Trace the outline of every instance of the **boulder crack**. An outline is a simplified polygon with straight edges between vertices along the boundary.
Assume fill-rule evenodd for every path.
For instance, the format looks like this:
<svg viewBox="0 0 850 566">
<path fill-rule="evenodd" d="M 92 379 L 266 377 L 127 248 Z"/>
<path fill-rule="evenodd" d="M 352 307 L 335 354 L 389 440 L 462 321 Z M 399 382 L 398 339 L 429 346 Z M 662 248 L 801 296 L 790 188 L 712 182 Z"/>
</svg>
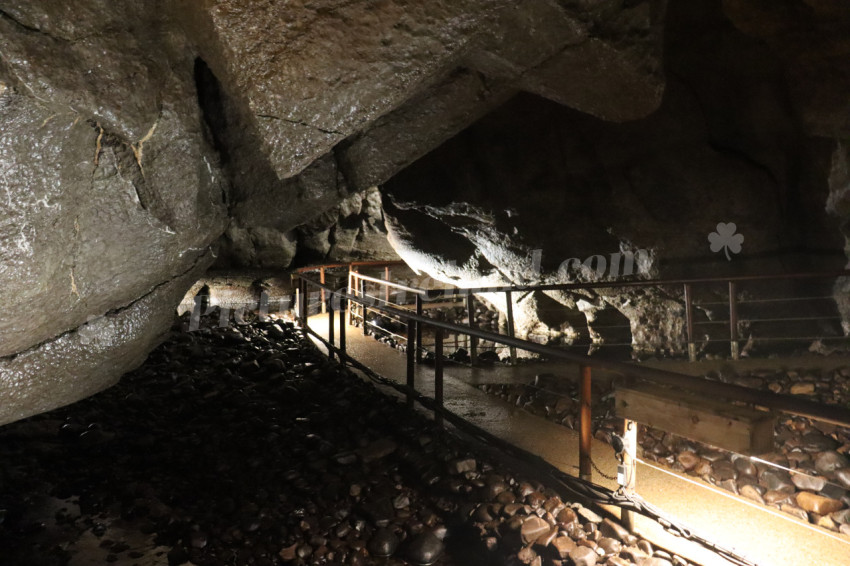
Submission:
<svg viewBox="0 0 850 566">
<path fill-rule="evenodd" d="M 132 308 L 140 302 L 146 299 L 163 287 L 178 279 L 182 278 L 192 272 L 211 251 L 211 246 L 207 246 L 193 261 L 189 267 L 177 274 L 172 276 L 167 279 L 156 284 L 140 296 L 125 304 L 105 312 L 98 318 L 118 315 L 127 310 Z M 14 360 L 19 356 L 32 352 L 52 342 L 54 342 L 79 331 L 81 324 L 75 327 L 33 345 L 26 349 L 4 357 L 0 357 L 0 362 L 6 361 L 10 362 Z"/>
<path fill-rule="evenodd" d="M 310 128 L 326 134 L 335 135 L 345 135 L 341 132 L 336 130 L 326 129 L 309 123 L 305 121 L 264 114 L 256 114 L 258 118 L 270 119 L 282 121 Z"/>
</svg>

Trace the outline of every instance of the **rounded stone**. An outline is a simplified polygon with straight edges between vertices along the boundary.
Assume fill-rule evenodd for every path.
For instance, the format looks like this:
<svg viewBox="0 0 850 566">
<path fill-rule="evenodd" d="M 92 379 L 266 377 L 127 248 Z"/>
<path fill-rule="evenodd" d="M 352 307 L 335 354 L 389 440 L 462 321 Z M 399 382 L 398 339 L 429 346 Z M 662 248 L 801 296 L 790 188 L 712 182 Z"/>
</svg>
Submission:
<svg viewBox="0 0 850 566">
<path fill-rule="evenodd" d="M 559 523 L 565 525 L 578 522 L 578 516 L 572 508 L 566 507 L 558 513 L 556 518 Z"/>
<path fill-rule="evenodd" d="M 370 540 L 368 544 L 368 550 L 373 556 L 382 557 L 390 557 L 396 550 L 400 542 L 398 538 L 394 532 L 387 528 L 380 528 L 375 533 Z"/>
<path fill-rule="evenodd" d="M 521 535 L 523 543 L 527 545 L 532 543 L 545 534 L 549 533 L 551 526 L 544 520 L 536 515 L 532 515 L 523 522 L 521 529 Z"/>
<path fill-rule="evenodd" d="M 612 538 L 604 537 L 599 540 L 597 544 L 599 548 L 603 550 L 605 556 L 611 556 L 619 554 L 622 548 L 621 542 Z"/>
<path fill-rule="evenodd" d="M 444 550 L 444 543 L 431 531 L 424 531 L 415 537 L 411 542 L 406 552 L 406 556 L 409 561 L 420 566 L 426 566 L 435 562 L 442 554 Z"/>
<path fill-rule="evenodd" d="M 844 506 L 843 502 L 804 491 L 797 494 L 796 501 L 799 507 L 809 512 L 816 513 L 820 515 L 826 515 L 839 510 Z"/>
<path fill-rule="evenodd" d="M 791 479 L 794 485 L 799 489 L 820 492 L 826 484 L 826 479 L 821 477 L 812 476 L 808 474 L 801 474 L 792 474 Z"/>
<path fill-rule="evenodd" d="M 850 467 L 850 461 L 844 456 L 833 450 L 828 450 L 817 455 L 815 459 L 815 469 L 822 474 L 826 474 L 835 471 L 836 469 Z"/>
</svg>

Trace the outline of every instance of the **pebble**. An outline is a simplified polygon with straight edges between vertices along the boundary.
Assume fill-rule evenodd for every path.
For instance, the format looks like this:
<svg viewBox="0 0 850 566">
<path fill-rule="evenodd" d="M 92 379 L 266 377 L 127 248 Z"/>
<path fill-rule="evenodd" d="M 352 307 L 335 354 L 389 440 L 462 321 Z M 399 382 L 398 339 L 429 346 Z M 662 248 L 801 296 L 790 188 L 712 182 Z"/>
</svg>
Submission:
<svg viewBox="0 0 850 566">
<path fill-rule="evenodd" d="M 593 550 L 585 546 L 578 546 L 570 552 L 569 556 L 575 566 L 594 566 L 598 563 L 599 555 Z"/>
<path fill-rule="evenodd" d="M 799 507 L 795 504 L 788 503 L 784 503 L 780 505 L 780 510 L 803 520 L 804 521 L 808 521 L 809 517 L 807 512 Z"/>
<path fill-rule="evenodd" d="M 542 536 L 549 533 L 551 526 L 544 520 L 536 516 L 531 516 L 523 522 L 521 529 L 521 535 L 523 543 L 527 545 L 532 543 Z"/>
<path fill-rule="evenodd" d="M 763 504 L 766 503 L 762 492 L 764 488 L 761 488 L 762 491 L 759 490 L 759 486 L 749 485 L 749 484 L 741 487 L 739 491 L 740 495 L 744 497 Z"/>
<path fill-rule="evenodd" d="M 804 383 L 797 383 L 791 386 L 790 391 L 791 395 L 810 395 L 815 393 L 815 383 Z"/>
<path fill-rule="evenodd" d="M 522 564 L 531 565 L 536 563 L 541 559 L 534 549 L 529 546 L 525 546 L 517 553 L 517 558 Z"/>
<path fill-rule="evenodd" d="M 838 443 L 833 439 L 818 431 L 811 431 L 804 434 L 801 439 L 803 449 L 809 452 L 819 452 L 833 450 L 838 446 Z"/>
<path fill-rule="evenodd" d="M 605 556 L 610 556 L 619 554 L 622 548 L 622 545 L 620 541 L 612 538 L 603 537 L 597 543 L 599 548 L 603 550 Z"/>
<path fill-rule="evenodd" d="M 467 472 L 471 472 L 475 471 L 477 467 L 477 461 L 473 458 L 464 458 L 460 459 L 456 459 L 449 463 L 449 470 L 451 474 L 459 475 Z"/>
<path fill-rule="evenodd" d="M 368 545 L 368 549 L 371 554 L 378 557 L 387 557 L 392 555 L 397 549 L 400 542 L 398 538 L 393 531 L 387 528 L 380 528 L 375 533 L 370 540 Z"/>
<path fill-rule="evenodd" d="M 700 463 L 701 459 L 695 452 L 686 450 L 681 452 L 677 455 L 677 460 L 683 467 L 684 471 L 689 471 L 693 469 Z"/>
<path fill-rule="evenodd" d="M 788 473 L 783 470 L 771 468 L 767 468 L 761 473 L 760 477 L 759 484 L 770 490 L 777 491 L 786 491 L 791 492 L 795 491 L 795 488 Z"/>
<path fill-rule="evenodd" d="M 755 465 L 749 458 L 743 456 L 734 457 L 733 463 L 735 468 L 739 474 L 750 476 L 758 476 L 758 471 Z"/>
<path fill-rule="evenodd" d="M 845 467 L 838 469 L 834 470 L 834 476 L 837 481 L 844 487 L 850 489 L 850 468 Z"/>
<path fill-rule="evenodd" d="M 358 450 L 357 453 L 365 463 L 369 463 L 387 456 L 393 453 L 397 448 L 397 444 L 391 439 L 387 438 L 383 438 L 373 442 L 367 446 Z"/>
<path fill-rule="evenodd" d="M 424 531 L 415 537 L 411 542 L 407 550 L 406 556 L 408 560 L 414 564 L 421 565 L 430 565 L 440 558 L 444 551 L 444 544 L 434 532 L 430 531 Z"/>
<path fill-rule="evenodd" d="M 626 528 L 606 517 L 599 526 L 599 529 L 603 536 L 615 539 L 623 543 L 631 545 L 636 543 L 636 537 L 629 532 Z"/>
<path fill-rule="evenodd" d="M 577 512 L 579 516 L 589 522 L 594 523 L 601 523 L 604 519 L 588 508 L 583 506 L 578 508 Z"/>
<path fill-rule="evenodd" d="M 629 546 L 623 549 L 622 548 L 620 555 L 624 558 L 628 560 L 633 563 L 640 564 L 651 556 L 651 553 L 648 553 L 636 546 Z"/>
<path fill-rule="evenodd" d="M 791 479 L 794 485 L 801 490 L 807 490 L 817 492 L 821 491 L 826 484 L 826 479 L 821 477 L 814 476 L 807 474 L 792 474 Z"/>
<path fill-rule="evenodd" d="M 815 459 L 815 469 L 822 474 L 828 474 L 840 468 L 845 468 L 850 466 L 850 462 L 847 457 L 844 456 L 833 450 L 830 450 L 819 453 Z"/>
<path fill-rule="evenodd" d="M 727 480 L 734 480 L 737 476 L 737 472 L 732 463 L 727 460 L 718 460 L 712 463 L 712 478 L 719 484 L 720 484 Z"/>
<path fill-rule="evenodd" d="M 844 506 L 842 502 L 837 500 L 832 499 L 804 491 L 796 494 L 796 502 L 803 510 L 821 515 L 825 515 L 839 510 Z"/>
<path fill-rule="evenodd" d="M 789 501 L 792 497 L 793 492 L 772 490 L 768 490 L 763 496 L 764 502 L 769 505 L 775 505 L 784 502 Z"/>
<path fill-rule="evenodd" d="M 578 523 L 578 517 L 575 511 L 572 508 L 566 507 L 560 511 L 557 516 L 557 522 L 563 525 L 567 525 L 571 523 Z"/>
</svg>

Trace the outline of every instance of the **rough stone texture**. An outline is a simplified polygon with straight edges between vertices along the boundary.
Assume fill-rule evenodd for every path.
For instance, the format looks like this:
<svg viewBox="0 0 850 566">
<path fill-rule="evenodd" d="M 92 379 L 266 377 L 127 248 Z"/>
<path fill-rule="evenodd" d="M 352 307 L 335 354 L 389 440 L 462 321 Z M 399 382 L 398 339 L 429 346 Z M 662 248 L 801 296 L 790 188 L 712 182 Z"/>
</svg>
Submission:
<svg viewBox="0 0 850 566">
<path fill-rule="evenodd" d="M 47 411 L 89 396 L 115 383 L 120 375 L 136 368 L 146 359 L 147 353 L 161 342 L 173 322 L 175 309 L 187 287 L 201 275 L 212 259 L 204 256 L 197 264 L 180 276 L 161 285 L 128 306 L 92 319 L 77 329 L 68 332 L 17 355 L 0 359 L 0 425 L 37 413 Z"/>
<path fill-rule="evenodd" d="M 631 117 L 630 95 L 644 102 L 661 94 L 659 13 L 648 19 L 646 9 L 560 5 L 541 0 L 520 5 L 502 0 L 421 3 L 393 0 L 378 3 L 290 2 L 110 2 L 90 0 L 73 5 L 49 0 L 23 3 L 0 1 L 0 82 L 2 181 L 8 205 L 2 219 L 3 282 L 2 355 L 12 355 L 46 343 L 94 318 L 126 307 L 191 267 L 225 229 L 226 211 L 232 218 L 219 263 L 280 268 L 292 262 L 365 256 L 392 257 L 381 232 L 378 200 L 370 185 L 387 179 L 525 86 L 583 107 L 582 93 L 562 93 L 547 69 L 576 47 L 596 61 L 626 62 L 630 76 L 618 84 L 617 72 L 605 79 L 624 93 L 611 117 Z M 475 67 L 483 62 L 508 64 L 513 72 L 492 78 Z M 541 65 L 538 76 L 525 72 Z"/>
<path fill-rule="evenodd" d="M 447 76 L 469 52 L 485 51 L 507 32 L 516 34 L 508 49 L 524 45 L 523 32 L 533 34 L 540 15 L 572 23 L 559 29 L 550 23 L 548 33 L 536 42 L 544 58 L 581 38 L 598 60 L 635 58 L 657 98 L 662 82 L 658 75 L 659 36 L 646 10 L 603 6 L 567 5 L 562 7 L 540 0 L 519 5 L 503 0 L 466 0 L 423 3 L 406 0 L 388 0 L 377 3 L 356 2 L 341 4 L 327 0 L 294 4 L 269 0 L 249 3 L 240 0 L 185 6 L 193 21 L 190 30 L 217 75 L 222 76 L 247 103 L 266 152 L 281 179 L 293 176 L 342 140 Z M 598 26 L 602 31 L 631 32 L 637 39 L 615 42 L 604 38 L 598 45 L 585 39 L 588 30 Z M 528 58 L 522 70 L 541 62 Z"/>
<path fill-rule="evenodd" d="M 386 242 L 377 185 L 397 198 L 391 223 L 398 241 L 408 237 L 410 250 L 431 257 L 433 276 L 465 285 L 552 280 L 566 258 L 645 248 L 651 252 L 639 268 L 661 275 L 689 260 L 710 258 L 705 239 L 719 221 L 736 221 L 746 236 L 745 253 L 767 258 L 746 265 L 752 271 L 782 263 L 769 257 L 778 250 L 835 249 L 850 210 L 846 196 L 848 10 L 831 1 L 784 2 L 778 10 L 765 0 L 585 2 L 482 0 L 303 2 L 228 0 L 196 2 L 0 0 L 0 200 L 6 200 L 0 215 L 0 358 L 35 350 L 106 313 L 118 312 L 207 261 L 206 251 L 222 234 L 218 266 L 279 268 L 321 260 L 395 257 Z M 681 334 L 678 299 L 660 293 L 640 299 L 619 293 L 553 294 L 518 297 L 517 321 L 532 340 L 570 339 L 570 323 L 538 314 L 558 303 L 583 312 L 589 325 L 605 326 L 607 315 L 653 331 L 635 336 L 636 352 L 675 351 Z M 545 251 L 539 274 L 528 254 L 536 247 Z M 593 279 L 593 269 L 577 268 L 566 279 Z M 428 251 L 430 242 L 456 246 L 450 254 Z M 165 323 L 151 313 L 150 335 Z M 826 201 L 835 223 L 823 220 Z"/>
<path fill-rule="evenodd" d="M 585 266 L 566 274 L 558 268 L 566 260 L 643 249 L 648 251 L 643 273 L 661 276 L 695 276 L 841 267 L 839 225 L 823 215 L 827 202 L 839 218 L 845 218 L 846 154 L 815 128 L 800 127 L 800 115 L 819 112 L 818 105 L 790 96 L 787 78 L 788 59 L 728 19 L 718 2 L 670 2 L 665 27 L 667 89 L 661 107 L 646 118 L 623 124 L 614 124 L 527 95 L 519 96 L 385 183 L 385 209 L 391 241 L 404 259 L 437 279 L 465 287 L 534 282 L 569 282 L 617 278 L 608 271 L 603 277 Z M 683 340 L 678 296 L 597 292 L 577 296 L 550 294 L 557 303 L 584 313 L 591 328 L 599 316 L 616 309 L 630 323 L 634 354 L 678 352 Z M 720 222 L 734 222 L 745 237 L 743 253 L 732 261 L 710 251 L 707 238 Z M 557 329 L 567 317 L 544 320 L 536 295 L 519 296 L 515 309 L 520 336 L 541 326 Z M 818 264 L 802 254 L 813 249 L 834 251 Z M 541 270 L 534 269 L 533 249 L 543 250 Z M 848 65 L 834 62 L 838 74 L 846 71 Z M 483 296 L 498 307 L 500 298 Z"/>
<path fill-rule="evenodd" d="M 77 7 L 58 2 L 0 3 L 0 123 L 0 181 L 4 203 L 0 219 L 0 281 L 4 290 L 0 302 L 0 357 L 4 422 L 73 401 L 98 390 L 141 361 L 171 321 L 176 304 L 192 281 L 213 259 L 206 251 L 225 227 L 227 183 L 219 170 L 217 157 L 206 141 L 192 76 L 193 59 L 182 36 L 164 30 L 156 12 L 146 7 L 93 1 Z M 87 333 L 99 338 L 102 331 L 110 335 L 104 343 L 79 346 Z"/>
<path fill-rule="evenodd" d="M 520 88 L 528 88 L 592 113 L 602 100 L 564 83 L 561 72 L 576 73 L 607 66 L 628 67 L 629 77 L 607 71 L 600 89 L 615 89 L 622 97 L 604 97 L 612 118 L 625 119 L 643 115 L 659 104 L 664 82 L 659 71 L 662 1 L 652 13 L 643 1 L 632 7 L 565 5 L 539 0 L 518 4 L 501 0 L 420 3 L 395 0 L 366 5 L 361 1 L 341 6 L 328 2 L 295 5 L 269 1 L 245 6 L 240 0 L 204 5 L 180 4 L 176 11 L 180 14 L 205 63 L 200 67 L 210 106 L 220 114 L 217 146 L 233 182 L 234 225 L 225 242 L 226 251 L 218 266 L 287 267 L 290 256 L 312 261 L 342 257 L 344 249 L 333 250 L 333 230 L 327 232 L 336 204 L 386 180 L 506 100 Z M 297 256 L 276 251 L 276 241 L 295 226 L 304 226 Z M 557 76 L 546 70 L 576 48 L 596 62 L 588 67 L 584 59 L 561 65 Z M 392 255 L 386 244 L 374 240 L 360 246 L 378 258 Z M 541 72 L 534 79 L 527 71 L 540 66 Z"/>
</svg>

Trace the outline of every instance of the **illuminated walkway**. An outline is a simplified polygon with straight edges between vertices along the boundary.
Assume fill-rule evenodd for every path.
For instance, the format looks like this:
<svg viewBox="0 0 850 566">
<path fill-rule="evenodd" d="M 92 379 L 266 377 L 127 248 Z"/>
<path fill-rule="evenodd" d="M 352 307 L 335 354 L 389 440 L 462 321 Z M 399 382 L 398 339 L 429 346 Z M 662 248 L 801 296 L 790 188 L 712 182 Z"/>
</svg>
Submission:
<svg viewBox="0 0 850 566">
<path fill-rule="evenodd" d="M 807 565 L 818 566 L 847 566 L 850 562 L 850 539 L 819 529 L 772 508 L 768 508 L 691 478 L 641 463 L 637 472 L 637 492 L 645 499 L 686 524 L 697 532 L 761 566 Z M 535 374 L 546 372 L 567 376 L 578 376 L 578 367 L 567 364 L 530 364 L 512 368 L 502 366 L 490 369 L 470 368 L 449 365 L 445 367 L 445 404 L 448 409 L 497 436 L 538 455 L 567 473 L 578 476 L 578 434 L 574 431 L 534 416 L 478 389 L 474 385 L 488 383 L 528 382 Z M 349 326 L 347 330 L 347 350 L 349 354 L 381 375 L 404 383 L 406 373 L 406 356 L 371 337 L 363 337 L 361 329 Z M 648 540 L 695 563 L 706 565 L 730 565 L 727 561 L 695 544 L 670 535 L 652 521 L 639 516 L 636 525 L 639 534 Z M 616 463 L 612 449 L 607 444 L 593 439 L 593 460 L 608 475 L 615 475 Z M 433 368 L 424 364 L 416 367 L 416 389 L 425 395 L 433 396 Z M 327 339 L 327 314 L 310 317 L 310 327 Z M 615 490 L 617 484 L 594 473 L 593 482 Z"/>
</svg>

